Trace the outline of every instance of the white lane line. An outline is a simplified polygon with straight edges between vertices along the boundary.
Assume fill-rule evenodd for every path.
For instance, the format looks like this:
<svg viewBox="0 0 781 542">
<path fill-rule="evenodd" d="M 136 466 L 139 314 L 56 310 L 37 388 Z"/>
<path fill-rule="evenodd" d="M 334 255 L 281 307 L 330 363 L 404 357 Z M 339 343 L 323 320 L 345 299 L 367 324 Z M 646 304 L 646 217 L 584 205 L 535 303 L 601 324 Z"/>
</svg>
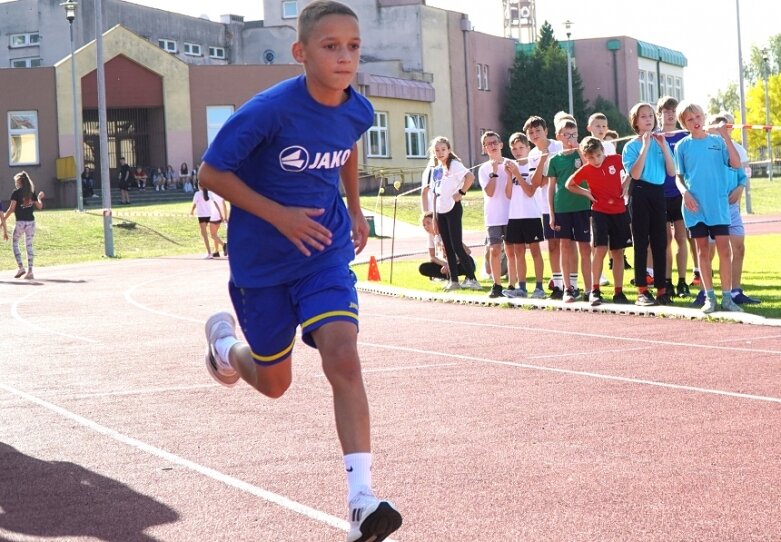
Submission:
<svg viewBox="0 0 781 542">
<path fill-rule="evenodd" d="M 76 335 L 60 332 L 57 331 L 51 328 L 34 324 L 20 315 L 18 309 L 19 305 L 38 292 L 33 292 L 19 299 L 11 305 L 11 313 L 14 319 L 15 319 L 24 325 L 48 334 L 53 334 L 81 341 L 95 344 L 99 342 L 96 340 Z"/>
<path fill-rule="evenodd" d="M 487 358 L 427 350 L 375 343 L 359 342 L 359 346 L 432 356 L 436 356 L 467 361 L 521 368 L 531 370 L 548 372 L 613 381 L 631 384 L 637 384 L 693 392 L 775 403 L 781 404 L 781 398 L 741 393 L 715 389 L 669 383 L 583 371 L 491 359 Z"/>
<path fill-rule="evenodd" d="M 213 388 L 219 388 L 219 384 L 214 383 L 207 384 L 150 388 L 142 388 L 131 390 L 123 390 L 89 393 L 81 393 L 69 394 L 63 390 L 45 395 L 64 399 L 78 399 L 102 397 L 114 397 L 147 394 L 166 393 L 184 391 L 190 391 Z"/>
<path fill-rule="evenodd" d="M 561 353 L 528 356 L 528 359 L 546 359 L 572 357 L 587 356 L 597 354 L 603 354 L 607 353 L 612 354 L 633 351 L 650 350 L 653 346 L 645 346 L 643 347 L 615 349 L 608 349 L 589 351 L 581 351 Z"/>
<path fill-rule="evenodd" d="M 389 372 L 410 370 L 414 370 L 434 368 L 456 366 L 459 364 L 453 363 L 442 363 L 440 364 L 432 364 L 412 366 L 406 366 L 392 367 L 376 369 L 363 369 L 362 372 L 363 374 L 370 373 Z"/>
<path fill-rule="evenodd" d="M 741 347 L 721 346 L 713 344 L 702 344 L 649 339 L 638 337 L 624 337 L 615 335 L 592 333 L 527 326 L 504 324 L 495 324 L 471 321 L 451 320 L 439 318 L 430 318 L 401 315 L 362 312 L 361 317 L 368 316 L 386 319 L 397 319 L 442 324 L 455 324 L 473 327 L 480 327 L 509 330 L 525 331 L 539 333 L 546 333 L 579 337 L 632 342 L 655 345 L 674 346 L 678 347 L 708 349 L 727 351 L 766 354 L 781 356 L 781 350 L 761 349 Z"/>
<path fill-rule="evenodd" d="M 313 520 L 320 522 L 344 531 L 349 531 L 349 522 L 259 487 L 181 457 L 116 431 L 75 413 L 0 382 L 0 388 L 11 394 L 42 407 L 79 424 L 97 433 L 104 435 L 121 443 L 185 468 L 189 469 L 226 485 L 255 496 Z"/>
<path fill-rule="evenodd" d="M 190 322 L 201 323 L 205 323 L 205 320 L 192 318 L 154 309 L 138 302 L 133 299 L 133 293 L 138 288 L 161 280 L 160 276 L 155 278 L 136 284 L 125 291 L 124 296 L 125 300 L 130 304 L 144 311 L 166 317 Z M 190 275 L 192 271 L 188 271 L 174 274 L 167 275 L 163 278 L 168 279 L 182 275 Z"/>
</svg>

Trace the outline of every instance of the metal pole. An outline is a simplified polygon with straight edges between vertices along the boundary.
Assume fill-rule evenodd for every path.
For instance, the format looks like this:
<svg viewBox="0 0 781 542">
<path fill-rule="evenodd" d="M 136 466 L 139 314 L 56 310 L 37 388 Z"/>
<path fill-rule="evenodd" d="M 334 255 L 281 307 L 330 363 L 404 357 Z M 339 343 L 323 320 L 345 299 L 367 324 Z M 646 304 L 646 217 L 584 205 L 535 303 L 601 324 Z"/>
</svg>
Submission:
<svg viewBox="0 0 781 542">
<path fill-rule="evenodd" d="M 566 34 L 567 36 L 567 66 L 568 88 L 568 96 L 569 114 L 574 116 L 573 99 L 572 76 L 571 42 L 570 37 L 571 35 L 570 28 L 573 23 L 569 20 L 564 23 L 567 30 Z"/>
<path fill-rule="evenodd" d="M 746 114 L 745 94 L 744 83 L 744 71 L 742 57 L 741 28 L 740 23 L 740 5 L 739 0 L 736 0 L 737 24 L 737 34 L 739 65 L 739 87 L 740 99 L 741 121 L 743 125 L 747 125 Z M 749 177 L 745 191 L 746 213 L 752 214 L 752 209 L 750 183 Z M 742 131 L 741 143 L 745 150 L 748 148 L 748 129 L 744 127 Z"/>
<path fill-rule="evenodd" d="M 75 58 L 74 51 L 73 21 L 69 19 L 71 62 L 72 90 L 72 104 L 73 118 L 74 140 L 74 153 L 76 172 L 76 180 L 77 208 L 79 212 L 83 212 L 83 194 L 81 174 L 83 170 L 82 159 L 82 150 L 79 118 L 79 110 L 77 106 L 77 94 Z"/>
<path fill-rule="evenodd" d="M 767 49 L 763 50 L 764 70 L 764 84 L 765 102 L 766 132 L 768 168 L 768 175 L 769 181 L 773 181 L 773 155 L 771 137 L 771 131 L 769 128 L 771 124 L 770 119 L 769 96 L 768 88 L 769 70 L 769 59 Z"/>
<path fill-rule="evenodd" d="M 102 0 L 95 0 L 95 22 L 98 100 L 101 179 L 104 231 L 105 256 L 114 258 L 114 253 L 111 210 L 111 196 L 108 149 L 107 118 L 105 80 L 105 72 L 103 46 Z"/>
</svg>

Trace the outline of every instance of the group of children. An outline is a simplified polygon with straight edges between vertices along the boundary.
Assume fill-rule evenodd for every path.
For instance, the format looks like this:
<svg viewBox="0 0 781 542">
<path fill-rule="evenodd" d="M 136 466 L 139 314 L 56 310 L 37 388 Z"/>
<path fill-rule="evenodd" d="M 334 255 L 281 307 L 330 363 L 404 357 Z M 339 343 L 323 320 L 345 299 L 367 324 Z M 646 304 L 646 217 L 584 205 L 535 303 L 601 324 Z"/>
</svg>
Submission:
<svg viewBox="0 0 781 542">
<path fill-rule="evenodd" d="M 522 132 L 513 133 L 508 140 L 513 159 L 502 156 L 503 140 L 495 131 L 485 131 L 480 139 L 487 160 L 477 167 L 477 179 L 484 194 L 484 217 L 487 234 L 486 267 L 493 281 L 489 297 L 544 298 L 543 280 L 544 266 L 540 243 L 547 240 L 551 276 L 549 297 L 569 303 L 582 298 L 577 278 L 582 275 L 583 287 L 582 299 L 595 306 L 604 302 L 600 286 L 610 282 L 603 276 L 604 259 L 609 255 L 614 289 L 611 301 L 618 304 L 631 303 L 623 290 L 626 248 L 634 247 L 634 284 L 637 288 L 636 306 L 671 305 L 675 297 L 688 297 L 687 268 L 687 244 L 691 245 L 695 273 L 691 284 L 702 287 L 694 303 L 707 314 L 718 309 L 712 278 L 711 259 L 718 252 L 722 311 L 742 311 L 740 305 L 760 302 L 745 295 L 740 286 L 744 248 L 739 202 L 746 182 L 746 152 L 729 137 L 732 120 L 726 113 L 707 120 L 700 106 L 665 96 L 655 106 L 641 102 L 630 109 L 629 120 L 636 135 L 625 144 L 622 154 L 617 156 L 605 114 L 596 113 L 590 116 L 586 130 L 591 134 L 578 143 L 578 127 L 575 118 L 561 111 L 554 118 L 555 140 L 547 139 L 547 121 L 534 115 L 525 122 Z M 427 169 L 422 179 L 424 215 L 432 207 L 429 191 L 441 200 L 460 199 L 469 183 L 462 183 L 454 198 Z M 471 279 L 459 286 L 457 274 L 446 272 L 448 292 L 471 284 Z M 526 250 L 532 255 L 535 285 L 527 286 Z M 672 283 L 673 241 L 677 246 L 678 286 Z M 501 252 L 506 252 L 508 287 L 502 287 Z M 461 244 L 459 225 L 457 239 L 442 240 L 446 252 Z M 454 263 L 459 264 L 464 257 L 458 253 Z M 451 169 L 445 165 L 445 179 Z M 457 169 L 469 170 L 459 163 Z"/>
</svg>

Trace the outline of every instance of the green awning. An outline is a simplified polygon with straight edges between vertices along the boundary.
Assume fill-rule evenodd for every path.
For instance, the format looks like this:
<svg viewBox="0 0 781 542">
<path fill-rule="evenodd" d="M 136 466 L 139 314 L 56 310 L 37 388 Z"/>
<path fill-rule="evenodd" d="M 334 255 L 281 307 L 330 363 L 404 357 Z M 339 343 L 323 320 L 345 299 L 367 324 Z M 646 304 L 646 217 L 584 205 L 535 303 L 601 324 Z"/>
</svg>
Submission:
<svg viewBox="0 0 781 542">
<path fill-rule="evenodd" d="M 688 61 L 683 53 L 674 50 L 638 40 L 638 56 L 644 58 L 655 60 L 660 60 L 667 64 L 685 67 L 688 65 Z"/>
</svg>

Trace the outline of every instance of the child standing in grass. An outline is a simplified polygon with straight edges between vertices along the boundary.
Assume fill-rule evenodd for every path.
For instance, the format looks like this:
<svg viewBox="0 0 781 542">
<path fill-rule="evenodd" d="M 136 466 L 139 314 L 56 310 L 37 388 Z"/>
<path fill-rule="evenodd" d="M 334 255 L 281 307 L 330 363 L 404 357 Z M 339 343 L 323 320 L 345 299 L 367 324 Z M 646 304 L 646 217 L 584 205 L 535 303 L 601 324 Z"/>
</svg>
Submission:
<svg viewBox="0 0 781 542">
<path fill-rule="evenodd" d="M 734 302 L 731 295 L 732 281 L 730 238 L 730 214 L 728 198 L 731 187 L 729 167 L 741 168 L 741 160 L 729 134 L 729 129 L 724 123 L 712 128 L 718 135 L 710 134 L 705 124 L 705 114 L 700 106 L 688 101 L 682 101 L 677 107 L 678 122 L 691 133 L 676 145 L 677 184 L 683 198 L 683 217 L 690 236 L 696 243 L 698 260 L 705 297 L 702 311 L 707 314 L 716 311 L 717 305 L 713 284 L 710 258 L 709 238 L 714 238 L 719 257 L 719 274 L 722 290 L 721 308 L 726 311 L 742 312 L 742 308 Z"/>
</svg>

